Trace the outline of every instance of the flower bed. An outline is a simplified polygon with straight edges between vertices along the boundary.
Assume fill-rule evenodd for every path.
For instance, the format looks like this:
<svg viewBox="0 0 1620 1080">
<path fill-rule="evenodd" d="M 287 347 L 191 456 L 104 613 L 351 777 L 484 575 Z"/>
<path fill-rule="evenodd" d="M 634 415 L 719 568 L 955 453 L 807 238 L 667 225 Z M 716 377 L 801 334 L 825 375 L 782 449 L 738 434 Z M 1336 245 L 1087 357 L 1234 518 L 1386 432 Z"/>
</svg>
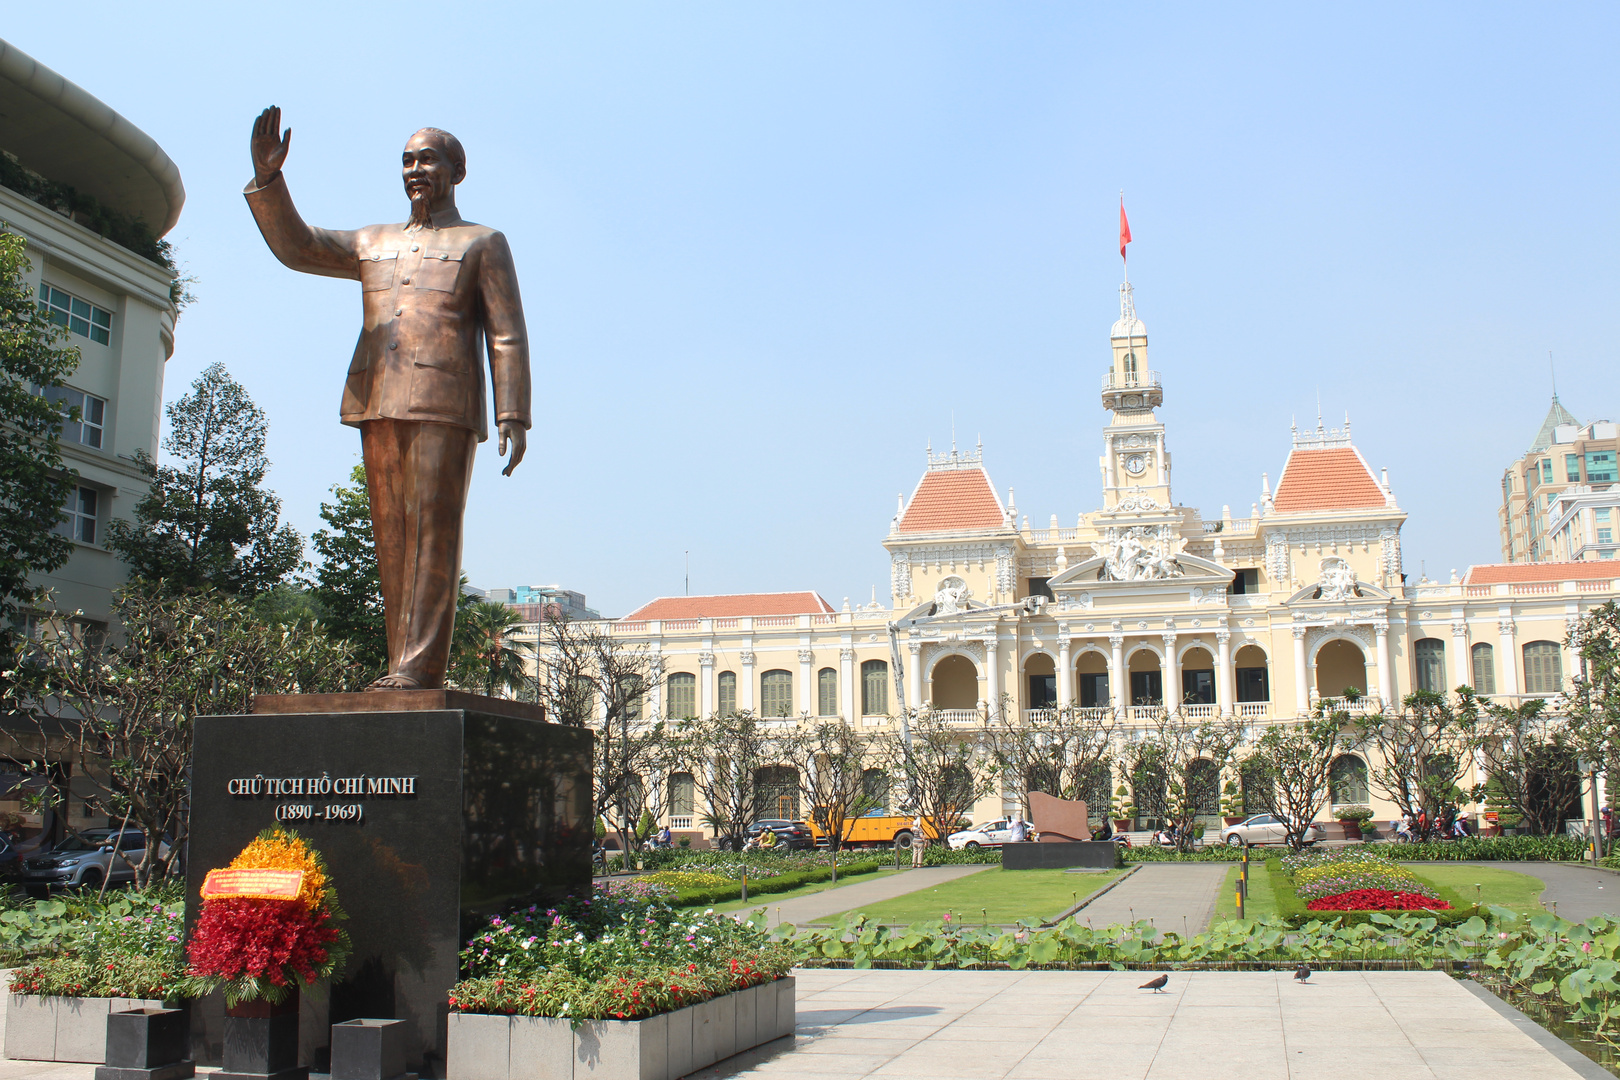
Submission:
<svg viewBox="0 0 1620 1080">
<path fill-rule="evenodd" d="M 557 909 L 532 908 L 494 919 L 462 952 L 462 979 L 450 993 L 451 1008 L 462 1012 L 587 1019 L 630 1019 L 658 1014 L 780 978 L 791 968 L 791 951 L 771 940 L 754 924 L 715 914 L 677 911 L 662 900 L 629 897 L 617 890 L 608 890 L 587 901 L 572 901 Z"/>
<path fill-rule="evenodd" d="M 1357 892 L 1370 894 L 1376 892 L 1417 895 L 1429 899 L 1437 899 L 1438 893 L 1414 872 L 1402 866 L 1382 860 L 1342 861 L 1299 869 L 1292 874 L 1294 890 L 1300 899 L 1310 901 Z"/>
<path fill-rule="evenodd" d="M 1379 888 L 1370 888 L 1351 891 L 1309 900 L 1306 905 L 1308 910 L 1317 911 L 1424 910 L 1450 910 L 1452 906 L 1448 902 L 1429 896 L 1409 892 L 1395 891 Z"/>
</svg>

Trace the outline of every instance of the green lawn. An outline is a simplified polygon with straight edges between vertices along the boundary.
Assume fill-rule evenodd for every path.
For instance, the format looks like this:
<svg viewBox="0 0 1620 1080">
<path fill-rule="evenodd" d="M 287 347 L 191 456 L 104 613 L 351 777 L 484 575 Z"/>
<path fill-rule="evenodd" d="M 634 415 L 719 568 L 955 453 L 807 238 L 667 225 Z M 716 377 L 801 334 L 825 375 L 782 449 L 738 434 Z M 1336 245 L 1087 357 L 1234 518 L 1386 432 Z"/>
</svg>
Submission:
<svg viewBox="0 0 1620 1080">
<path fill-rule="evenodd" d="M 1445 863 L 1406 864 L 1419 875 L 1437 886 L 1450 889 L 1466 904 L 1471 906 L 1478 897 L 1484 905 L 1496 905 L 1523 912 L 1541 912 L 1543 908 L 1539 898 L 1545 887 L 1541 880 L 1532 876 L 1495 867 L 1454 865 Z"/>
<path fill-rule="evenodd" d="M 1443 890 L 1450 890 L 1453 895 L 1446 898 L 1470 907 L 1478 898 L 1485 905 L 1496 905 L 1523 912 L 1543 911 L 1539 898 L 1545 886 L 1538 878 L 1496 867 L 1466 866 L 1436 862 L 1404 864 L 1422 878 Z M 1250 865 L 1250 890 L 1245 916 L 1253 918 L 1278 914 L 1272 888 L 1263 859 L 1254 859 Z M 1217 899 L 1215 918 L 1235 918 L 1235 887 L 1239 871 L 1235 865 L 1228 873 Z"/>
<path fill-rule="evenodd" d="M 1277 914 L 1274 895 L 1263 859 L 1250 859 L 1249 892 L 1245 907 L 1245 918 L 1255 918 Z M 1236 884 L 1240 871 L 1239 866 L 1233 866 L 1229 871 L 1218 894 L 1214 918 L 1236 918 Z"/>
<path fill-rule="evenodd" d="M 1024 918 L 1051 919 L 1117 878 L 1125 871 L 1113 870 L 1100 873 L 1068 873 L 1062 870 L 1005 870 L 996 867 L 859 909 L 876 921 L 896 924 L 939 920 L 948 912 L 956 922 L 1010 924 Z"/>
<path fill-rule="evenodd" d="M 830 881 L 813 883 L 780 893 L 752 894 L 746 903 L 740 900 L 712 905 L 693 905 L 705 908 L 712 907 L 717 912 L 751 911 L 761 907 L 767 907 L 788 900 L 850 885 L 879 880 L 884 876 L 896 872 L 890 869 L 881 869 L 871 873 L 839 877 L 836 885 Z"/>
</svg>

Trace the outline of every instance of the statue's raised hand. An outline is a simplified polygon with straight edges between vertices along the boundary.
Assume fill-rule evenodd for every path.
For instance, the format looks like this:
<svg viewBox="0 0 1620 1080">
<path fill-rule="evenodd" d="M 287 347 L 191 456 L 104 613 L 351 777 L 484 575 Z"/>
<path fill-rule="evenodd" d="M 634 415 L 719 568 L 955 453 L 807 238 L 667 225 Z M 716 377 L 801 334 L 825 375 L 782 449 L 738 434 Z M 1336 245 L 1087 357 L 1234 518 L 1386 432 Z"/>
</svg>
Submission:
<svg viewBox="0 0 1620 1080">
<path fill-rule="evenodd" d="M 264 110 L 255 121 L 250 144 L 255 173 L 255 187 L 262 187 L 271 182 L 280 170 L 286 158 L 290 142 L 290 127 L 280 136 L 281 109 L 273 106 Z"/>
</svg>

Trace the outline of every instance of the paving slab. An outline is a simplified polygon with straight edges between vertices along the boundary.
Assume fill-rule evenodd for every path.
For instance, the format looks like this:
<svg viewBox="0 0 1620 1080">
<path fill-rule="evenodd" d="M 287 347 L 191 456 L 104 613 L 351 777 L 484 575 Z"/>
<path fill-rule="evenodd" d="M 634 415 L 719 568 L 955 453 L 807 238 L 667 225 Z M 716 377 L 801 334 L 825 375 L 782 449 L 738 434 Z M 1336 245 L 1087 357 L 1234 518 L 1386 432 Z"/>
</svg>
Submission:
<svg viewBox="0 0 1620 1080">
<path fill-rule="evenodd" d="M 1502 868 L 1541 879 L 1547 886 L 1541 897 L 1543 905 L 1564 918 L 1579 922 L 1600 914 L 1613 916 L 1620 915 L 1620 875 L 1613 871 L 1571 864 L 1540 862 L 1466 862 L 1452 865 L 1473 865 Z M 1412 862 L 1411 867 L 1420 872 L 1423 864 Z"/>
<path fill-rule="evenodd" d="M 1150 920 L 1162 931 L 1199 933 L 1208 927 L 1214 912 L 1217 895 L 1232 863 L 1142 863 L 1135 872 L 1076 914 L 1076 918 L 1097 928 L 1139 920 Z"/>
<path fill-rule="evenodd" d="M 1287 972 L 1173 972 L 1165 994 L 1138 989 L 1147 972 L 939 972 L 880 970 L 860 972 L 797 970 L 800 1009 L 797 1035 L 692 1074 L 691 1080 L 813 1077 L 954 1080 L 1356 1080 L 1384 1076 L 1410 1080 L 1585 1080 L 1609 1074 L 1481 989 L 1439 972 L 1320 972 L 1302 986 Z M 883 1002 L 835 1021 L 815 1013 L 814 1002 L 838 994 Z"/>
</svg>

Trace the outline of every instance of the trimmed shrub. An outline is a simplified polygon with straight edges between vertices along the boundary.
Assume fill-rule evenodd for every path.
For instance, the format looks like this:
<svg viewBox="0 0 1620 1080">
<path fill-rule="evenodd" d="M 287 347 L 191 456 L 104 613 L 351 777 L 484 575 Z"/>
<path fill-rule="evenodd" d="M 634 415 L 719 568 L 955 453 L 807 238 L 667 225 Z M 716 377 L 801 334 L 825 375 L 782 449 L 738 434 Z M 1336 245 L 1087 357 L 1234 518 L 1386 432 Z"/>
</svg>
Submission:
<svg viewBox="0 0 1620 1080">
<path fill-rule="evenodd" d="M 811 869 L 755 879 L 751 877 L 748 882 L 749 896 L 786 892 L 804 885 L 831 880 L 832 873 L 831 867 L 819 867 Z M 685 907 L 717 904 L 742 899 L 741 881 L 720 879 L 721 883 L 712 886 L 682 889 L 677 895 L 676 904 Z M 840 877 L 846 877 L 875 872 L 883 867 L 883 863 L 870 862 L 839 867 Z"/>
</svg>

